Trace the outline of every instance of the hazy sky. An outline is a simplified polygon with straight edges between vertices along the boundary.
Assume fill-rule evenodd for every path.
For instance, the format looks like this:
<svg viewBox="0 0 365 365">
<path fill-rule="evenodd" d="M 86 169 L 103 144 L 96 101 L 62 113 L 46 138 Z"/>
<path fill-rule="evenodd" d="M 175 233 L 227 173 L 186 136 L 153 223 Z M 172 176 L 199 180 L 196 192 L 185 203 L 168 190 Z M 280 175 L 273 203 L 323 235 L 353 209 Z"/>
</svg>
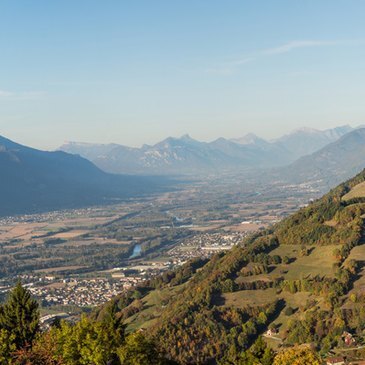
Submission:
<svg viewBox="0 0 365 365">
<path fill-rule="evenodd" d="M 187 133 L 200 140 L 212 140 L 218 137 L 239 137 L 250 131 L 270 139 L 302 125 L 322 129 L 346 123 L 356 125 L 365 123 L 365 0 L 290 0 L 284 1 L 234 0 L 124 0 L 0 0 L 0 134 L 29 145 L 41 148 L 56 148 L 66 140 L 98 142 L 113 142 L 137 146 L 143 143 L 153 143 L 170 135 L 177 136 Z"/>
</svg>

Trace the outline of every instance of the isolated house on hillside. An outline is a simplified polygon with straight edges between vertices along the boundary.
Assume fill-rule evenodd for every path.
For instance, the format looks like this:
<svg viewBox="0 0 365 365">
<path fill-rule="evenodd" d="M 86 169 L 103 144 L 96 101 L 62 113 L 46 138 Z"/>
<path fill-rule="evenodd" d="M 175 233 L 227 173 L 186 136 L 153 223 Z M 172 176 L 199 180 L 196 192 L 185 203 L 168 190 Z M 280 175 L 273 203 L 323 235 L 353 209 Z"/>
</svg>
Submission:
<svg viewBox="0 0 365 365">
<path fill-rule="evenodd" d="M 271 337 L 272 336 L 278 335 L 278 330 L 274 328 L 271 328 L 267 330 L 266 335 L 267 336 Z"/>
<path fill-rule="evenodd" d="M 342 335 L 342 337 L 344 341 L 347 346 L 352 346 L 356 344 L 356 341 L 352 334 L 346 331 L 344 331 Z"/>
</svg>

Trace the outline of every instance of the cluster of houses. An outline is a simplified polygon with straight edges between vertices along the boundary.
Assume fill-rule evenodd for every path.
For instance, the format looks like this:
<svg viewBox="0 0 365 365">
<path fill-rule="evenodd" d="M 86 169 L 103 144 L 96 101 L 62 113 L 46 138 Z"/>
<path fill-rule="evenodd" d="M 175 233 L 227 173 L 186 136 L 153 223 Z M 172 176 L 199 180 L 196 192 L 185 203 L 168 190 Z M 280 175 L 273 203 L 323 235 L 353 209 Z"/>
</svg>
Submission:
<svg viewBox="0 0 365 365">
<path fill-rule="evenodd" d="M 234 246 L 242 243 L 244 239 L 248 234 L 248 232 L 233 232 L 229 233 L 203 233 L 197 234 L 185 240 L 167 252 L 170 260 L 174 263 L 180 265 L 190 259 L 197 257 L 208 258 L 217 252 L 231 249 Z"/>
</svg>

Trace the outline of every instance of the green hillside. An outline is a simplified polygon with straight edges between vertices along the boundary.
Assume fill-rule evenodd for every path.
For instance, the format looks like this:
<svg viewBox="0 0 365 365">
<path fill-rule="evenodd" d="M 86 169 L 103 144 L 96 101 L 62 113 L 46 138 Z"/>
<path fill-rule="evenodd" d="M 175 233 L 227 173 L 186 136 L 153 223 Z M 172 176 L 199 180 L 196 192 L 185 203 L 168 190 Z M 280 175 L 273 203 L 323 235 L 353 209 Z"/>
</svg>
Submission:
<svg viewBox="0 0 365 365">
<path fill-rule="evenodd" d="M 180 363 L 211 363 L 236 364 L 242 352 L 250 347 L 258 337 L 273 327 L 278 333 L 265 339 L 273 348 L 288 345 L 313 343 L 322 354 L 327 354 L 330 349 L 340 349 L 345 346 L 342 335 L 345 330 L 351 332 L 360 344 L 365 338 L 362 331 L 365 327 L 365 275 L 364 268 L 365 246 L 362 238 L 365 209 L 365 199 L 359 193 L 365 180 L 365 170 L 354 178 L 340 185 L 318 200 L 289 217 L 270 229 L 250 237 L 240 245 L 228 252 L 215 255 L 207 263 L 197 260 L 186 264 L 176 272 L 167 273 L 128 292 L 115 299 L 113 303 L 128 326 L 127 331 L 143 329 L 148 337 L 154 338 L 161 350 Z M 103 317 L 104 307 L 94 314 L 99 318 Z"/>
</svg>

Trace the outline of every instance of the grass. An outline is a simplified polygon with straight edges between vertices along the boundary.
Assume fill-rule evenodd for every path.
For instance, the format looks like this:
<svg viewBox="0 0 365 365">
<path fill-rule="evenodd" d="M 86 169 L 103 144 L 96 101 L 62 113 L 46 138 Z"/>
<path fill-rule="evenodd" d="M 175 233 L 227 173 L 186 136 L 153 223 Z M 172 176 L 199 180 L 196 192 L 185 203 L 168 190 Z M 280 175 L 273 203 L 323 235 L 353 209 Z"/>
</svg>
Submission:
<svg viewBox="0 0 365 365">
<path fill-rule="evenodd" d="M 301 249 L 301 245 L 281 245 L 272 251 L 270 253 L 271 256 L 278 255 L 282 257 L 287 256 L 290 258 L 295 258 L 298 256 Z"/>
<path fill-rule="evenodd" d="M 276 296 L 276 289 L 266 289 L 262 290 L 244 290 L 231 293 L 222 294 L 224 301 L 224 306 L 228 306 L 243 307 L 250 305 L 263 305 L 271 303 L 275 300 Z"/>
<path fill-rule="evenodd" d="M 304 292 L 293 294 L 283 292 L 280 298 L 285 298 L 286 304 L 285 308 L 281 312 L 279 316 L 272 322 L 272 325 L 279 329 L 279 338 L 287 330 L 289 325 L 289 321 L 299 316 L 299 311 L 290 316 L 285 315 L 285 311 L 288 307 L 292 307 L 293 309 L 297 309 L 300 305 L 305 304 L 310 295 L 309 293 Z"/>
<path fill-rule="evenodd" d="M 287 247 L 283 245 L 276 249 L 271 254 L 285 255 L 291 258 L 296 258 L 295 261 L 287 265 L 282 264 L 277 266 L 271 273 L 273 275 L 277 275 L 281 274 L 286 279 L 291 280 L 300 279 L 309 275 L 313 276 L 318 275 L 330 277 L 334 276 L 333 265 L 336 262 L 332 252 L 341 245 L 314 246 L 309 248 L 311 249 L 311 253 L 307 256 L 299 257 L 299 245 L 288 245 Z M 283 270 L 287 273 L 282 274 Z"/>
<path fill-rule="evenodd" d="M 349 256 L 346 261 L 351 260 L 363 261 L 365 258 L 365 245 L 363 244 L 358 246 L 357 246 L 352 249 Z"/>
<path fill-rule="evenodd" d="M 142 328 L 148 328 L 154 325 L 157 321 L 163 310 L 164 306 L 163 302 L 166 302 L 176 294 L 185 284 L 170 288 L 165 288 L 161 290 L 155 290 L 151 292 L 142 299 L 144 309 L 138 313 L 128 318 L 125 322 L 127 325 L 127 332 L 132 332 Z"/>
<path fill-rule="evenodd" d="M 241 283 L 246 282 L 246 283 L 251 282 L 261 281 L 268 282 L 272 281 L 272 280 L 274 277 L 272 275 L 268 274 L 259 274 L 261 275 L 244 276 L 240 276 L 235 280 L 237 283 Z"/>
<path fill-rule="evenodd" d="M 346 194 L 342 197 L 342 200 L 345 201 L 355 198 L 365 197 L 365 182 L 362 182 L 354 187 Z"/>
</svg>

